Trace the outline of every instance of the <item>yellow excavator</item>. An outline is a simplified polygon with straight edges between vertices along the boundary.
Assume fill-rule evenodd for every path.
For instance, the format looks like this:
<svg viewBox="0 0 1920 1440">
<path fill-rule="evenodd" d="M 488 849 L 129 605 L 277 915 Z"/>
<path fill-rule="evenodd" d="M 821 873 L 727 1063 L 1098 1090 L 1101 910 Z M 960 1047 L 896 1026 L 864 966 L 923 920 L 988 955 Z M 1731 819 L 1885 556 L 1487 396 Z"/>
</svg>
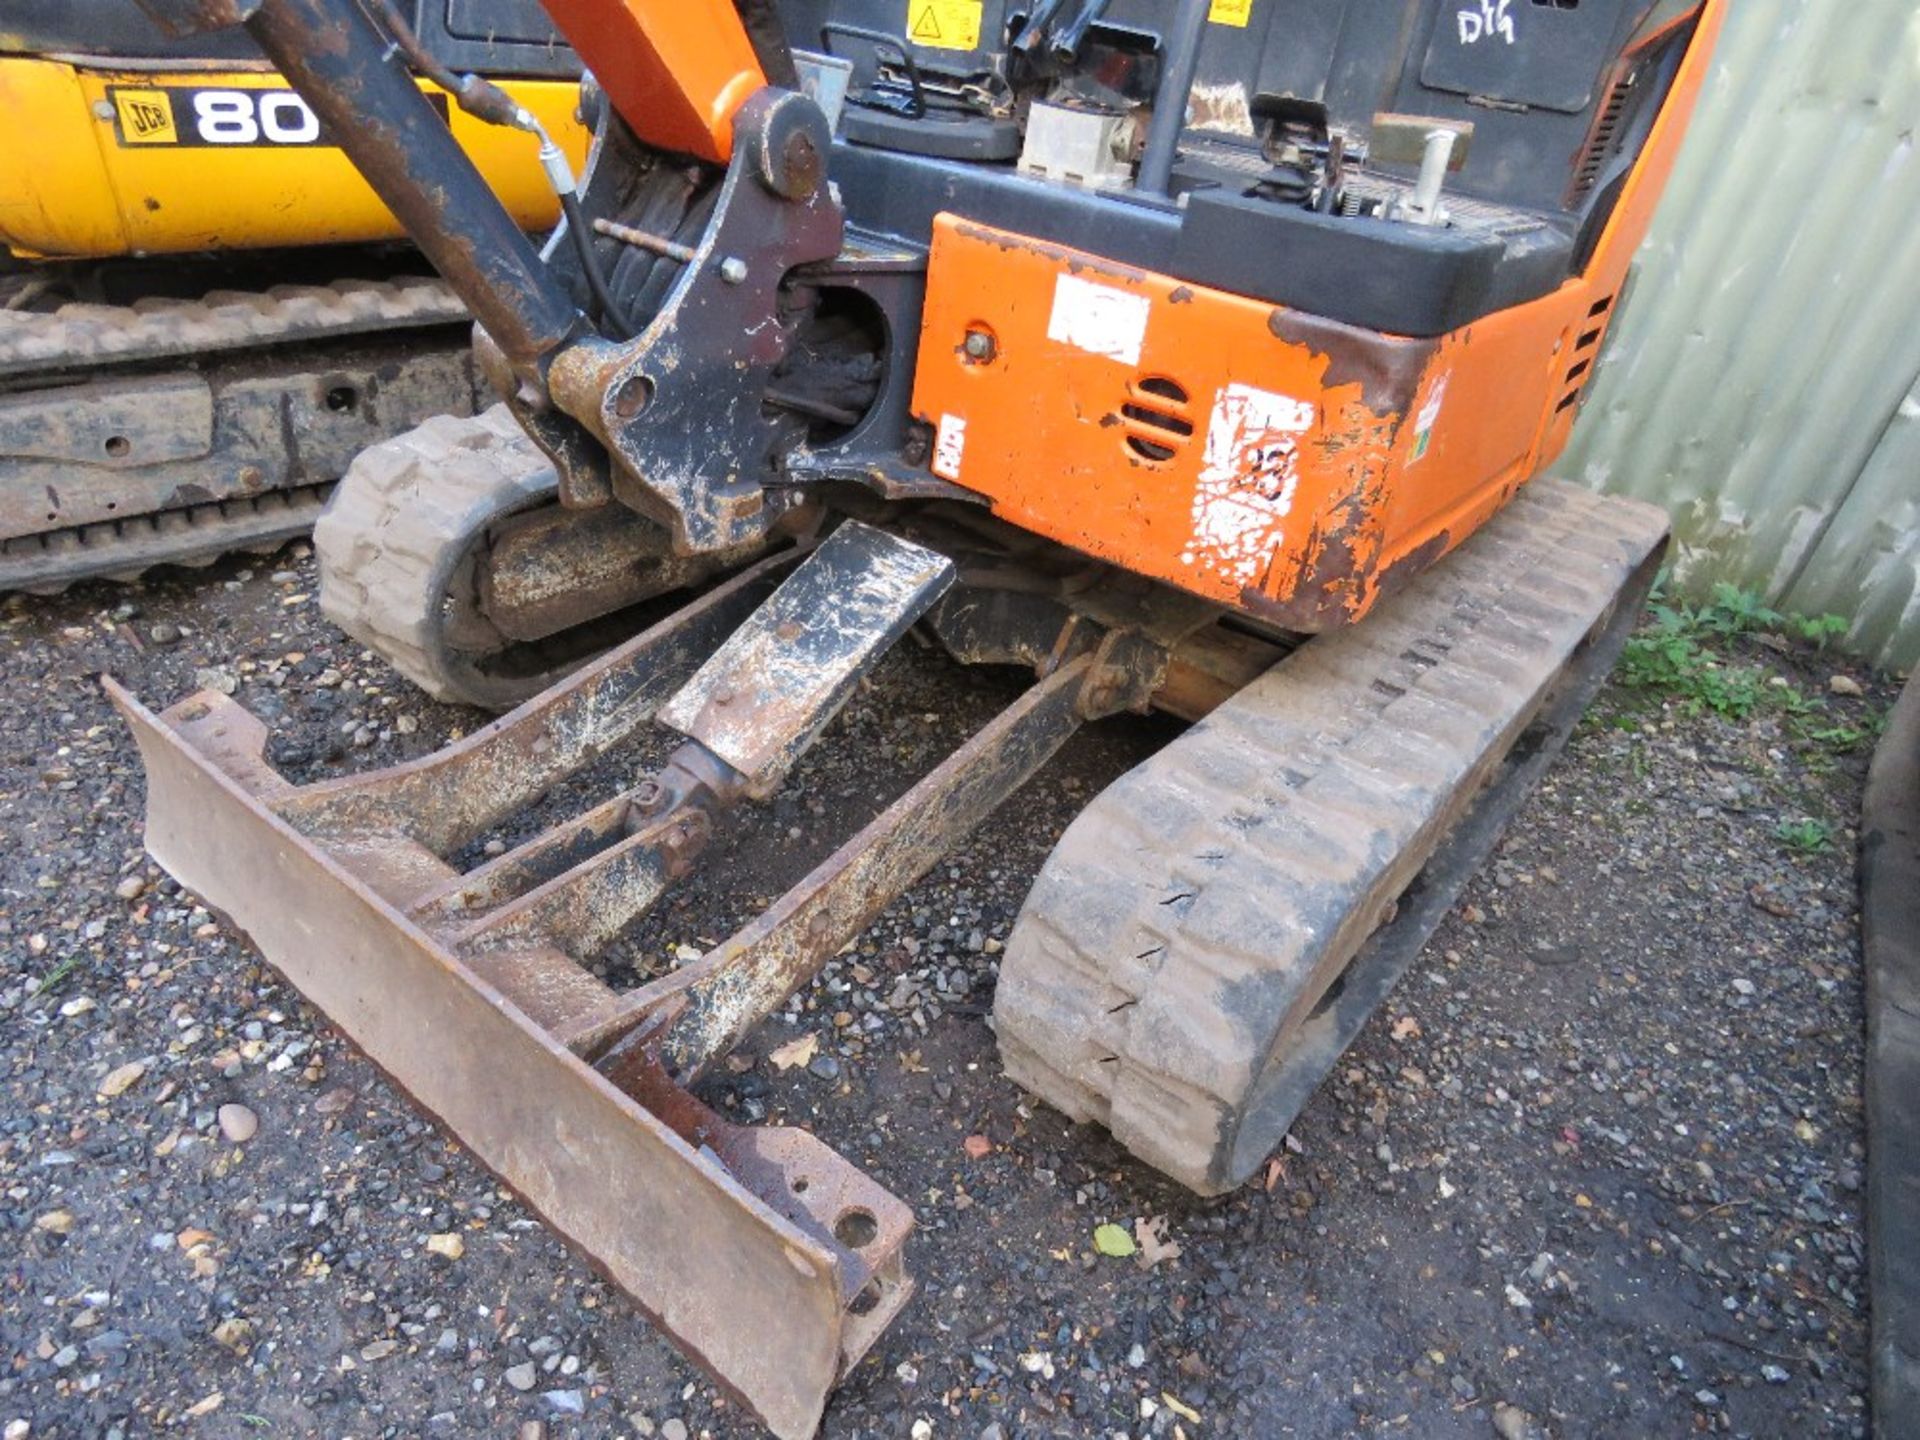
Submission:
<svg viewBox="0 0 1920 1440">
<path fill-rule="evenodd" d="M 0 18 L 0 591 L 56 589 L 88 576 L 136 574 L 156 564 L 203 562 L 232 549 L 274 547 L 307 530 L 353 455 L 438 413 L 472 414 L 477 394 L 464 305 L 404 241 L 404 231 L 338 147 L 334 135 L 240 31 L 176 41 L 131 1 L 24 0 Z M 441 83 L 421 78 L 433 106 L 521 227 L 550 229 L 561 211 L 553 176 L 570 179 L 586 148 L 577 118 L 579 62 L 531 0 L 418 1 L 404 20 Z M 487 125 L 448 100 L 469 74 L 498 80 L 520 124 Z"/>
</svg>

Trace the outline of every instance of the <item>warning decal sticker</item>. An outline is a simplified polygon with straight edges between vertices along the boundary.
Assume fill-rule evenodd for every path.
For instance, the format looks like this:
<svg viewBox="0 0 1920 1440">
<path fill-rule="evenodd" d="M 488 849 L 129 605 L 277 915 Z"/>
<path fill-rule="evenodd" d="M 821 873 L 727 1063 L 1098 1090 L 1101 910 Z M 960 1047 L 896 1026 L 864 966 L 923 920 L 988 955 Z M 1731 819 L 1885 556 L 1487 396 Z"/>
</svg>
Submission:
<svg viewBox="0 0 1920 1440">
<path fill-rule="evenodd" d="M 982 0 L 908 0 L 906 31 L 907 37 L 914 45 L 927 48 L 968 51 L 979 47 L 983 5 Z"/>
<path fill-rule="evenodd" d="M 1211 0 L 1208 16 L 1209 23 L 1245 29 L 1249 24 L 1253 0 Z"/>
<path fill-rule="evenodd" d="M 1433 381 L 1427 396 L 1416 417 L 1414 431 L 1414 444 L 1406 463 L 1410 465 L 1424 458 L 1428 451 L 1435 426 L 1440 415 L 1447 387 L 1449 375 L 1443 374 Z"/>
</svg>

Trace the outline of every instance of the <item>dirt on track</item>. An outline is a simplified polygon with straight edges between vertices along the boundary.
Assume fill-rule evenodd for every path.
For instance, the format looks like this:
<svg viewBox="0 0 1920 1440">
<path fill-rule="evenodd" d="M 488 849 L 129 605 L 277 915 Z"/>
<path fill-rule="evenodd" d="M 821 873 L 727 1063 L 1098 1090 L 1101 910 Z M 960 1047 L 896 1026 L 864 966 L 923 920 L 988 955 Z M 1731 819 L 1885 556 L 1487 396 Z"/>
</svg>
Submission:
<svg viewBox="0 0 1920 1440">
<path fill-rule="evenodd" d="M 1832 657 L 1754 647 L 1752 655 L 1831 714 L 1836 739 L 1810 743 L 1771 707 L 1737 722 L 1615 687 L 1393 999 L 1311 1102 L 1260 1183 L 1201 1202 L 1019 1094 L 1000 1074 L 988 1022 L 997 953 L 1046 850 L 1085 799 L 1173 732 L 1160 720 L 1119 721 L 1084 733 L 963 849 L 915 888 L 706 1088 L 733 1118 L 807 1125 L 917 1208 L 917 1297 L 829 1406 L 826 1436 L 1814 1435 L 1865 1434 L 1860 991 L 1851 833 L 1867 751 L 1837 736 L 1884 709 L 1892 689 L 1856 671 L 1864 696 L 1827 694 Z M 424 754 L 478 718 L 428 703 L 319 617 L 310 557 L 285 556 L 0 608 L 0 1193 L 0 1427 L 18 1436 L 476 1436 L 755 1435 L 749 1421 L 461 1151 L 420 1118 L 292 992 L 143 858 L 140 766 L 96 683 L 105 670 L 162 704 L 206 683 L 231 689 L 274 729 L 273 758 L 299 780 Z M 888 659 L 787 787 L 611 958 L 618 970 L 667 964 L 775 894 L 1017 692 L 1018 677 L 972 673 L 908 644 Z M 1156 1219 L 1180 1252 L 1152 1266 L 1095 1252 L 1094 1228 Z M 811 1033 L 812 1062 L 782 1070 L 770 1053 Z"/>
</svg>

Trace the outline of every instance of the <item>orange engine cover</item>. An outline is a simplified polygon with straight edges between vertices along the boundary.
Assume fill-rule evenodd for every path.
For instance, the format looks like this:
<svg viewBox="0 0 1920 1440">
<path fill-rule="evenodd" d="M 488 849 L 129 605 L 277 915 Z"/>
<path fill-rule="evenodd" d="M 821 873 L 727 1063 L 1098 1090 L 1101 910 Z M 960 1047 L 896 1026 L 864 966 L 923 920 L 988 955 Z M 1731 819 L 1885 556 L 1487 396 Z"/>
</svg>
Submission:
<svg viewBox="0 0 1920 1440">
<path fill-rule="evenodd" d="M 914 413 L 934 429 L 933 472 L 987 497 L 998 515 L 1093 556 L 1302 632 L 1357 620 L 1398 574 L 1410 575 L 1461 541 L 1563 444 L 1587 364 L 1603 331 L 1612 297 L 1585 280 L 1437 339 L 1383 335 L 1191 284 L 944 215 L 936 222 L 914 392 Z"/>
</svg>

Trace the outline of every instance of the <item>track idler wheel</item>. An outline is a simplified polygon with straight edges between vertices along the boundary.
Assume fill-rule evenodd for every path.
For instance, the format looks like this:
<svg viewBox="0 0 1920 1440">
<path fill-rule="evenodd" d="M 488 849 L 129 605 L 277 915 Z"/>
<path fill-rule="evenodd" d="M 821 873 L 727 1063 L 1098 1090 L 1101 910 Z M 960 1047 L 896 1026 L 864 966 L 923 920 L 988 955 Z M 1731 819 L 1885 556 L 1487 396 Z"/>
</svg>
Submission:
<svg viewBox="0 0 1920 1440">
<path fill-rule="evenodd" d="M 314 530 L 324 614 L 437 699 L 509 710 L 636 629 L 634 607 L 661 595 L 694 586 L 750 558 L 752 550 L 688 558 L 673 555 L 666 530 L 617 504 L 582 512 L 560 507 L 555 469 L 502 405 L 473 418 L 438 417 L 360 454 L 343 478 Z"/>
</svg>

